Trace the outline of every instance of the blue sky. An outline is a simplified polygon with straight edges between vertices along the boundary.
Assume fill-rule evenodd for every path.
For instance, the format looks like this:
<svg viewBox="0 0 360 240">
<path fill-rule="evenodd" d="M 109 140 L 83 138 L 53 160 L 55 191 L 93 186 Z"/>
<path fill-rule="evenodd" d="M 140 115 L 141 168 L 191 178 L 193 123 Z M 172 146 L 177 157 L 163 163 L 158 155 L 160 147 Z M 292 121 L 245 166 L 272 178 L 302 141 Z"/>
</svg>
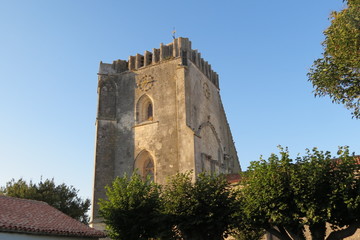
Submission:
<svg viewBox="0 0 360 240">
<path fill-rule="evenodd" d="M 0 101 L 0 187 L 12 178 L 38 181 L 42 178 L 55 178 L 55 182 L 68 184 L 80 189 L 80 196 L 92 198 L 92 191 L 97 94 L 97 73 L 100 60 L 109 63 L 117 59 L 125 59 L 129 56 L 159 47 L 160 43 L 168 43 L 172 41 L 171 31 L 176 27 L 176 35 L 190 38 L 193 48 L 198 50 L 220 76 L 221 95 L 236 145 L 241 165 L 245 171 L 251 161 L 258 160 L 261 154 L 266 158 L 273 152 L 277 152 L 277 145 L 288 146 L 293 156 L 315 146 L 322 150 L 328 150 L 335 154 L 338 146 L 349 145 L 351 150 L 360 155 L 360 120 L 351 119 L 351 113 L 341 105 L 332 104 L 328 98 L 314 98 L 311 85 L 307 80 L 306 74 L 312 63 L 322 52 L 323 31 L 329 24 L 328 18 L 331 11 L 344 8 L 342 0 L 264 1 L 245 1 L 239 0 L 217 1 L 126 1 L 56 0 L 10 1 L 0 0 L 0 77 L 1 86 Z"/>
</svg>

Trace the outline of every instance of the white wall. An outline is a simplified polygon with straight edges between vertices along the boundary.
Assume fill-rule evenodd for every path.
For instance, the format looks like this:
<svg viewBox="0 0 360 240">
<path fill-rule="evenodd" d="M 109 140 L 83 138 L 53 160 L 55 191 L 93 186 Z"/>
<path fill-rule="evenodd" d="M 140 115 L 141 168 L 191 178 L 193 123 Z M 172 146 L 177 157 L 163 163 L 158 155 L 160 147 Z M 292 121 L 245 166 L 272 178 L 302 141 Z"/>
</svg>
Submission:
<svg viewBox="0 0 360 240">
<path fill-rule="evenodd" d="M 40 235 L 28 234 L 10 233 L 6 233 L 0 232 L 0 239 L 3 240 L 90 240 L 87 238 L 82 238 L 66 237 L 48 236 Z"/>
</svg>

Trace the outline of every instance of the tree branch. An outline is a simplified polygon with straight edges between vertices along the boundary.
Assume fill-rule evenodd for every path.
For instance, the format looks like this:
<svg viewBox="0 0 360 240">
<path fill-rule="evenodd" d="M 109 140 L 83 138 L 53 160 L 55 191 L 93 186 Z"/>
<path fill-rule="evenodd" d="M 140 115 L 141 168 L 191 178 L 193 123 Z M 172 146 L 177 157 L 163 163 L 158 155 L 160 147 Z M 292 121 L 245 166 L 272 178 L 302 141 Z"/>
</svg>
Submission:
<svg viewBox="0 0 360 240">
<path fill-rule="evenodd" d="M 275 236 L 281 240 L 293 240 L 287 235 L 286 231 L 285 234 L 278 230 L 274 228 L 267 228 L 266 231 Z M 281 228 L 280 226 L 280 228 L 278 227 L 280 230 Z"/>
<path fill-rule="evenodd" d="M 356 222 L 352 224 L 351 224 L 346 228 L 336 231 L 331 232 L 329 236 L 325 239 L 328 240 L 334 240 L 343 239 L 347 237 L 352 236 L 356 231 L 356 230 L 360 228 L 360 222 Z"/>
<path fill-rule="evenodd" d="M 304 236 L 303 232 L 301 232 L 298 234 L 293 233 L 293 232 L 288 229 L 286 230 L 289 236 L 294 240 L 306 240 L 305 236 Z"/>
</svg>

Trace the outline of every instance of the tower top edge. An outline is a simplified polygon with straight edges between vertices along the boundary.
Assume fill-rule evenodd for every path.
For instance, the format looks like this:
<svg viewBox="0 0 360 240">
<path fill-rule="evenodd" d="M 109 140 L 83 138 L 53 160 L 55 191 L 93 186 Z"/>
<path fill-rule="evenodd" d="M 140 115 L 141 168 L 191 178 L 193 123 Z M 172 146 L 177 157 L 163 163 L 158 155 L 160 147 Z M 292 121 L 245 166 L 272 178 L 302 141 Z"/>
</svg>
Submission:
<svg viewBox="0 0 360 240">
<path fill-rule="evenodd" d="M 180 37 L 172 39 L 174 40 L 170 43 L 166 44 L 161 43 L 159 48 L 153 48 L 151 52 L 146 50 L 143 55 L 138 53 L 134 56 L 129 56 L 128 60 L 123 60 L 119 59 L 112 62 L 114 63 L 106 63 L 100 62 L 99 71 L 99 75 L 106 74 L 113 74 L 120 73 L 128 71 L 135 71 L 143 67 L 149 66 L 158 63 L 171 59 L 177 58 L 181 58 L 182 65 L 187 66 L 189 60 L 198 67 L 201 72 L 214 84 L 219 88 L 219 78 L 217 73 L 213 71 L 210 64 L 201 57 L 201 53 L 197 50 L 192 49 L 191 44 L 192 44 L 189 38 Z"/>
</svg>

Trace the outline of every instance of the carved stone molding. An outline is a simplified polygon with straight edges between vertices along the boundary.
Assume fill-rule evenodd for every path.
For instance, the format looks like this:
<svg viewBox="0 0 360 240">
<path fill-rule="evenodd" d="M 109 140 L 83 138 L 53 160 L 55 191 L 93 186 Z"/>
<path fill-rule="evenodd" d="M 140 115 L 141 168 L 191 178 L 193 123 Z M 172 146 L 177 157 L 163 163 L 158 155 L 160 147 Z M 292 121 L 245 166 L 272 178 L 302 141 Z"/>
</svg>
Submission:
<svg viewBox="0 0 360 240">
<path fill-rule="evenodd" d="M 137 82 L 137 87 L 143 91 L 147 91 L 151 89 L 154 84 L 155 81 L 153 76 L 146 74 L 142 76 L 141 76 Z"/>
</svg>

